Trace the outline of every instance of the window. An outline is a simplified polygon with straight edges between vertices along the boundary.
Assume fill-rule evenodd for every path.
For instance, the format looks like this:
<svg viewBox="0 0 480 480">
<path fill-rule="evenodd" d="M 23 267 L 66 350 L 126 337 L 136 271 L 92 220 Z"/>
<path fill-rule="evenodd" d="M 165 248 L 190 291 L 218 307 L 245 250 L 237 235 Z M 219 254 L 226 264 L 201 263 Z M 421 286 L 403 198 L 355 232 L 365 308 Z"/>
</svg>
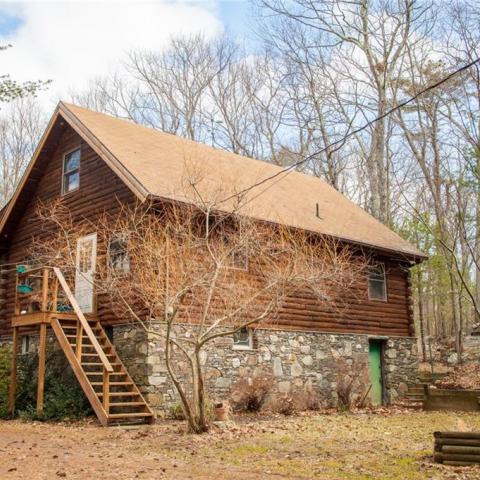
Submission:
<svg viewBox="0 0 480 480">
<path fill-rule="evenodd" d="M 21 347 L 21 354 L 23 354 L 24 355 L 29 353 L 30 347 L 30 336 L 26 335 L 24 336 L 22 336 Z"/>
<path fill-rule="evenodd" d="M 246 251 L 242 249 L 242 250 L 233 251 L 231 254 L 231 259 L 230 257 L 231 264 L 231 268 L 233 268 L 247 271 L 248 269 L 248 257 Z"/>
<path fill-rule="evenodd" d="M 62 193 L 66 194 L 75 190 L 79 188 L 80 180 L 80 148 L 68 153 L 64 156 L 63 169 L 63 174 Z"/>
<path fill-rule="evenodd" d="M 237 331 L 233 335 L 233 348 L 239 350 L 248 350 L 253 348 L 253 339 L 252 330 L 246 327 L 244 327 Z"/>
<path fill-rule="evenodd" d="M 93 241 L 83 241 L 79 248 L 79 266 L 78 266 L 80 273 L 87 273 L 91 271 L 93 267 L 92 265 Z"/>
<path fill-rule="evenodd" d="M 124 238 L 118 237 L 114 237 L 110 240 L 109 247 L 109 259 L 110 267 L 114 272 L 121 273 L 128 273 L 130 269 L 130 261 L 128 253 L 128 241 Z"/>
<path fill-rule="evenodd" d="M 374 300 L 387 301 L 386 281 L 385 268 L 383 264 L 374 265 L 370 270 L 368 278 L 368 289 L 369 299 Z"/>
</svg>

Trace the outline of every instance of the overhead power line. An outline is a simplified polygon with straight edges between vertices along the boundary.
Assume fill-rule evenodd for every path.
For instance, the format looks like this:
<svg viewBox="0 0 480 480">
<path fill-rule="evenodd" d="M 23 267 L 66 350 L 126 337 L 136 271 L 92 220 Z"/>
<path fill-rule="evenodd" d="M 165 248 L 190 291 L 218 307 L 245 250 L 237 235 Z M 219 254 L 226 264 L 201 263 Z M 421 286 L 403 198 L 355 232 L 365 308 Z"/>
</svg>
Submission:
<svg viewBox="0 0 480 480">
<path fill-rule="evenodd" d="M 396 105 L 383 114 L 367 122 L 363 125 L 345 134 L 342 138 L 335 141 L 315 152 L 279 171 L 247 187 L 242 190 L 223 199 L 220 203 L 225 202 L 233 198 L 241 196 L 262 185 L 283 175 L 287 175 L 292 171 L 303 164 L 311 160 L 320 154 L 331 148 L 343 143 L 350 137 L 359 133 L 372 125 L 404 107 L 429 91 L 436 89 L 441 85 L 447 82 L 455 76 L 467 70 L 476 64 L 480 62 L 480 56 L 474 60 L 453 71 L 442 79 L 426 87 L 418 92 L 414 95 Z M 266 191 L 269 187 L 267 186 L 264 190 L 246 202 L 252 201 Z"/>
</svg>

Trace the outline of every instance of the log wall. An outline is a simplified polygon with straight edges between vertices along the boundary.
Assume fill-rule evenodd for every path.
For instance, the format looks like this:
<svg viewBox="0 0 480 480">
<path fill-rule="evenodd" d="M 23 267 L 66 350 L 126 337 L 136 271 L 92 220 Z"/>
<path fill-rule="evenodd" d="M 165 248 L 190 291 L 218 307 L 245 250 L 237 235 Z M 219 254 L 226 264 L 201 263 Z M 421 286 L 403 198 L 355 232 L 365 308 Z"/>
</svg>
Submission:
<svg viewBox="0 0 480 480">
<path fill-rule="evenodd" d="M 37 186 L 12 232 L 6 257 L 8 263 L 21 262 L 28 258 L 33 237 L 44 238 L 46 234 L 42 233 L 42 222 L 36 215 L 37 201 L 45 203 L 60 197 L 61 193 L 63 154 L 80 146 L 81 150 L 80 181 L 80 189 L 64 195 L 64 204 L 69 210 L 74 219 L 87 218 L 92 221 L 106 211 L 114 212 L 120 208 L 120 202 L 136 202 L 133 194 L 116 175 L 76 133 L 70 127 L 66 127 L 59 137 L 58 144 L 45 164 L 42 176 Z M 5 307 L 5 312 L 0 322 L 0 336 L 10 333 L 10 318 L 13 314 L 14 308 L 15 284 L 15 272 L 13 271 L 7 276 L 7 285 Z"/>
<path fill-rule="evenodd" d="M 119 178 L 71 128 L 67 126 L 56 136 L 54 147 L 50 145 L 35 188 L 29 194 L 29 198 L 23 201 L 21 212 L 16 214 L 16 225 L 10 227 L 10 237 L 5 258 L 9 263 L 26 261 L 33 236 L 45 237 L 46 233 L 42 233 L 42 225 L 35 213 L 36 201 L 47 202 L 55 199 L 61 196 L 62 169 L 63 154 L 81 145 L 80 189 L 64 196 L 64 202 L 75 219 L 87 218 L 93 220 L 105 211 L 114 212 L 119 207 L 119 202 L 130 203 L 135 202 L 135 197 Z M 368 333 L 378 335 L 388 335 L 405 336 L 413 335 L 413 321 L 410 303 L 410 291 L 408 271 L 397 261 L 382 259 L 386 263 L 388 300 L 386 302 L 369 300 L 367 292 L 367 281 L 350 292 L 349 298 L 343 299 L 340 305 L 328 307 L 320 304 L 307 294 L 299 294 L 287 300 L 282 308 L 277 322 L 272 328 L 351 333 Z M 11 272 L 7 279 L 3 314 L 0 318 L 0 336 L 10 334 L 10 318 L 13 313 L 15 286 L 15 273 Z M 98 313 L 103 323 L 112 323 L 116 321 L 106 298 L 99 297 L 98 302 Z"/>
</svg>

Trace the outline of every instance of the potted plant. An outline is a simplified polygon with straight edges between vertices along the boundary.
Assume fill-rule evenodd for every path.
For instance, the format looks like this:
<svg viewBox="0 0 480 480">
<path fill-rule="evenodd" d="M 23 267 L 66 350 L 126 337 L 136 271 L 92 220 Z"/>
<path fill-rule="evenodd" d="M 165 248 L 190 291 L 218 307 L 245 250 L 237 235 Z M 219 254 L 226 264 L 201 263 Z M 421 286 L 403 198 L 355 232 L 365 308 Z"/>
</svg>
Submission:
<svg viewBox="0 0 480 480">
<path fill-rule="evenodd" d="M 229 406 L 227 402 L 219 402 L 215 404 L 214 412 L 215 414 L 215 420 L 218 421 L 227 421 L 229 416 Z"/>
</svg>

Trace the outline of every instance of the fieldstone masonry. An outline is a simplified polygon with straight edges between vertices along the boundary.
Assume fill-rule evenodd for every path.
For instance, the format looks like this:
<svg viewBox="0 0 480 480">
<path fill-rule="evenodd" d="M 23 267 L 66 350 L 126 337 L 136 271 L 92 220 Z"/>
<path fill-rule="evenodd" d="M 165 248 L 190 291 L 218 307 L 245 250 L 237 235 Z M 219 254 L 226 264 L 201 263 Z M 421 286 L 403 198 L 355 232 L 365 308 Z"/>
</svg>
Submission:
<svg viewBox="0 0 480 480">
<path fill-rule="evenodd" d="M 480 336 L 476 335 L 469 335 L 464 337 L 463 342 L 463 350 L 461 356 L 458 355 L 455 349 L 455 338 L 444 339 L 441 343 L 432 342 L 431 351 L 427 342 L 426 349 L 426 356 L 428 363 L 432 360 L 438 365 L 442 366 L 449 370 L 453 369 L 458 363 L 469 364 L 478 364 L 480 361 Z M 430 359 L 430 351 L 432 358 Z"/>
<path fill-rule="evenodd" d="M 207 347 L 202 359 L 205 368 L 208 393 L 214 399 L 228 399 L 237 381 L 263 375 L 271 376 L 274 380 L 272 394 L 286 394 L 303 390 L 316 393 L 325 406 L 334 406 L 337 402 L 337 385 L 339 366 L 356 377 L 363 375 L 368 378 L 368 361 L 369 339 L 369 335 L 328 333 L 258 329 L 255 332 L 255 348 L 248 350 L 234 349 L 232 336 L 220 337 Z M 179 400 L 166 370 L 162 340 L 157 335 L 147 334 L 139 328 L 130 325 L 114 327 L 114 344 L 125 365 L 153 408 L 165 411 Z M 405 393 L 408 385 L 416 380 L 418 365 L 416 339 L 408 337 L 390 337 L 384 339 L 384 384 L 387 402 L 393 402 Z M 181 354 L 176 353 L 175 368 L 181 374 L 188 375 L 188 366 Z M 188 335 L 190 327 L 179 327 L 178 335 Z M 152 328 L 160 329 L 162 325 L 158 324 Z"/>
</svg>

